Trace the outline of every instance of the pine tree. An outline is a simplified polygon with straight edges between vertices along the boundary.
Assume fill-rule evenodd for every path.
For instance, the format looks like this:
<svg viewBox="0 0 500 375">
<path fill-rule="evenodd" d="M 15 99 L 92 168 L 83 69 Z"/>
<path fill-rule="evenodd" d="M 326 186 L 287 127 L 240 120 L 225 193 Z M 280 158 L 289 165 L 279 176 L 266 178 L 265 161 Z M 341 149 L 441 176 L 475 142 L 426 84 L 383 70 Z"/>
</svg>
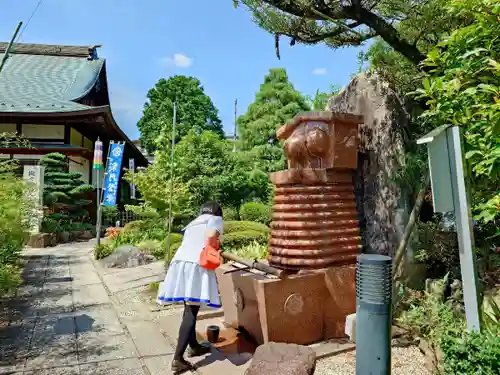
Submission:
<svg viewBox="0 0 500 375">
<path fill-rule="evenodd" d="M 285 162 L 281 143 L 276 137 L 276 130 L 299 113 L 311 109 L 307 101 L 293 86 L 289 81 L 285 69 L 277 68 L 270 70 L 259 90 L 254 101 L 248 108 L 246 113 L 238 118 L 238 128 L 242 151 L 246 151 L 246 157 L 252 158 L 258 169 L 268 172 L 283 169 Z"/>
<path fill-rule="evenodd" d="M 69 166 L 65 155 L 58 153 L 51 153 L 44 156 L 41 160 L 41 165 L 45 166 L 43 199 L 44 205 L 50 209 L 53 213 L 46 215 L 46 219 L 56 220 L 63 226 L 68 226 L 73 223 L 84 222 L 87 218 L 89 213 L 84 207 L 90 204 L 90 200 L 84 199 L 85 195 L 92 190 L 92 186 L 83 182 L 81 173 L 72 173 L 68 172 Z"/>
</svg>

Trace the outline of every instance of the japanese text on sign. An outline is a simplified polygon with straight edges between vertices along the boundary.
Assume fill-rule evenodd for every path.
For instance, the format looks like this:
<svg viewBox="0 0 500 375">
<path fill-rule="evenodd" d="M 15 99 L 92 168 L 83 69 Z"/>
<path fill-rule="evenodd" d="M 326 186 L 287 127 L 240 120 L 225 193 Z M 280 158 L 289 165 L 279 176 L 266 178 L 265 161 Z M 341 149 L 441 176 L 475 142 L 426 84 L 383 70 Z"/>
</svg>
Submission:
<svg viewBox="0 0 500 375">
<path fill-rule="evenodd" d="M 103 206 L 115 206 L 117 201 L 118 185 L 119 181 L 122 162 L 123 158 L 124 144 L 120 143 L 113 143 L 109 146 L 111 147 L 109 154 L 106 173 L 105 180 L 104 189 L 104 193 Z"/>
</svg>

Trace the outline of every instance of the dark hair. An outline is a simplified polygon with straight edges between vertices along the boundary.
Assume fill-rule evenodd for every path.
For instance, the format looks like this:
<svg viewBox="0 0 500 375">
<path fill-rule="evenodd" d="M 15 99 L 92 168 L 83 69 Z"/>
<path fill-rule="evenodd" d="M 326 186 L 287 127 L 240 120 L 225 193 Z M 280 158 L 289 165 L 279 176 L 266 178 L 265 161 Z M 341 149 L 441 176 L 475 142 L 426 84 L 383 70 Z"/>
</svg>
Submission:
<svg viewBox="0 0 500 375">
<path fill-rule="evenodd" d="M 216 216 L 222 217 L 222 209 L 220 205 L 217 202 L 213 201 L 207 201 L 202 205 L 200 210 L 200 214 L 208 214 Z"/>
</svg>

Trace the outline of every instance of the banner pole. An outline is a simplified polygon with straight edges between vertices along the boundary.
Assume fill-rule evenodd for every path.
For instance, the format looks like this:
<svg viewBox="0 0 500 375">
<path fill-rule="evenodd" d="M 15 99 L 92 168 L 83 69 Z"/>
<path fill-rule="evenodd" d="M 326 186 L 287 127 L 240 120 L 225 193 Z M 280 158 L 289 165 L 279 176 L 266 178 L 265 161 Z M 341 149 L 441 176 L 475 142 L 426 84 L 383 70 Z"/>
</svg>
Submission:
<svg viewBox="0 0 500 375">
<path fill-rule="evenodd" d="M 98 197 L 98 209 L 97 213 L 96 232 L 96 240 L 97 246 L 100 246 L 101 233 L 102 223 L 102 199 L 104 194 L 104 183 L 101 189 L 100 188 L 100 193 Z M 110 141 L 108 146 L 108 150 L 106 159 L 106 163 L 103 176 L 103 183 L 105 181 L 108 167 L 109 157 L 111 147 L 114 142 Z"/>
</svg>

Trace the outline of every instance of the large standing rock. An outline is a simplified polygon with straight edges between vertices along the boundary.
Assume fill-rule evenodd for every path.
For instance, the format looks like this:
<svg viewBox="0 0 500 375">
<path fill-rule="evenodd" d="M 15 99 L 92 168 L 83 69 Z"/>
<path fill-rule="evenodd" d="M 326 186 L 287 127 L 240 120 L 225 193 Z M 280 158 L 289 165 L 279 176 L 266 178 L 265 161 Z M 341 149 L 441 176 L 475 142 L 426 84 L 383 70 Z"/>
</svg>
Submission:
<svg viewBox="0 0 500 375">
<path fill-rule="evenodd" d="M 304 346 L 294 344 L 276 343 L 272 342 L 259 346 L 256 350 L 249 368 L 246 370 L 245 375 L 310 375 L 314 374 L 315 368 L 315 363 L 316 359 L 314 350 Z"/>
<path fill-rule="evenodd" d="M 360 155 L 359 160 L 356 193 L 361 214 L 360 223 L 364 246 L 368 252 L 392 255 L 401 238 L 410 209 L 407 199 L 401 189 L 394 182 L 394 174 L 402 165 L 404 154 L 404 136 L 409 117 L 400 98 L 377 75 L 360 74 L 353 79 L 339 94 L 329 99 L 327 110 L 338 112 L 347 112 L 364 116 L 364 123 L 360 128 Z"/>
</svg>

